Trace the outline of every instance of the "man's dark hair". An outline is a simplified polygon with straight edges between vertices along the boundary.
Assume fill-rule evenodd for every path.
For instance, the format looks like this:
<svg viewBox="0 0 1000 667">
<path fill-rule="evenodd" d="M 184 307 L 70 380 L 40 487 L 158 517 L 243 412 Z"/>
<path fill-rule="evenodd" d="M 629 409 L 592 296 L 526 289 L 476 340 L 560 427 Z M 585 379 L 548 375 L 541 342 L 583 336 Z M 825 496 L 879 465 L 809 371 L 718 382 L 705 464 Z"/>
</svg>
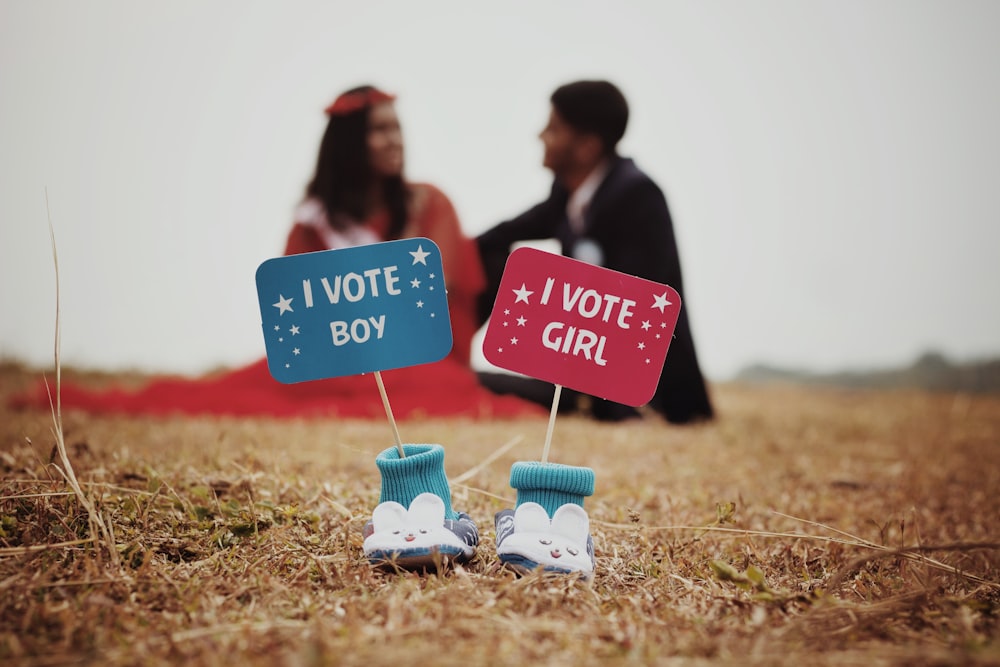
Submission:
<svg viewBox="0 0 1000 667">
<path fill-rule="evenodd" d="M 624 134 L 627 125 L 629 112 L 627 102 L 621 91 L 610 82 L 601 80 L 583 80 L 566 84 L 557 88 L 550 98 L 551 103 L 561 118 L 577 131 L 595 134 L 602 140 L 605 154 L 613 154 L 617 144 Z"/>
</svg>

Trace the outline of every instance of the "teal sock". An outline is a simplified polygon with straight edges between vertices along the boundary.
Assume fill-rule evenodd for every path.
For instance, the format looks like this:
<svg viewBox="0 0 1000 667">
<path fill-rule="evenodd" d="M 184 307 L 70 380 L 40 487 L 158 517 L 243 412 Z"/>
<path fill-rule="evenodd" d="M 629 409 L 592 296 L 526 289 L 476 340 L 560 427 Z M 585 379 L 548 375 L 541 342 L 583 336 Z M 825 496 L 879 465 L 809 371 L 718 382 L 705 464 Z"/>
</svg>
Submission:
<svg viewBox="0 0 1000 667">
<path fill-rule="evenodd" d="M 551 517 L 559 506 L 570 503 L 583 506 L 585 496 L 593 495 L 595 475 L 593 469 L 582 467 L 575 467 L 558 464 L 534 462 L 515 462 L 511 468 L 510 486 L 517 490 L 517 505 L 527 502 L 535 502 L 542 506 Z"/>
<path fill-rule="evenodd" d="M 445 518 L 455 520 L 459 515 L 452 509 L 450 489 L 444 467 L 444 447 L 434 444 L 404 444 L 405 458 L 401 458 L 396 447 L 387 448 L 377 456 L 376 463 L 381 475 L 381 493 L 379 502 L 394 501 L 408 508 L 414 498 L 422 493 L 429 492 L 439 496 L 445 504 Z"/>
</svg>

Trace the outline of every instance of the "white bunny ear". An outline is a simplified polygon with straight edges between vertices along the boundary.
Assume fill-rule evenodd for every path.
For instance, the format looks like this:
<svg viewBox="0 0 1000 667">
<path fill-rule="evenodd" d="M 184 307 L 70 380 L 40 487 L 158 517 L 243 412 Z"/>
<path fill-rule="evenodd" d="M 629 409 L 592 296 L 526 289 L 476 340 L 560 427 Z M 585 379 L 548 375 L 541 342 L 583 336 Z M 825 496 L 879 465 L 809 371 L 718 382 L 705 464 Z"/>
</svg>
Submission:
<svg viewBox="0 0 1000 667">
<path fill-rule="evenodd" d="M 431 493 L 422 493 L 412 500 L 410 506 L 408 516 L 411 525 L 428 526 L 442 526 L 444 523 L 445 506 L 443 500 L 435 494 Z"/>
<path fill-rule="evenodd" d="M 536 533 L 540 532 L 547 533 L 551 530 L 551 524 L 547 511 L 539 504 L 532 502 L 525 502 L 516 508 L 514 519 L 516 533 Z"/>
<path fill-rule="evenodd" d="M 552 520 L 552 532 L 568 538 L 578 544 L 585 544 L 589 533 L 589 517 L 583 508 L 576 504 L 568 503 L 557 508 Z"/>
<path fill-rule="evenodd" d="M 379 532 L 387 530 L 393 530 L 403 526 L 406 520 L 407 510 L 399 503 L 392 501 L 387 501 L 377 505 L 373 512 L 372 518 L 373 528 L 375 532 Z"/>
</svg>

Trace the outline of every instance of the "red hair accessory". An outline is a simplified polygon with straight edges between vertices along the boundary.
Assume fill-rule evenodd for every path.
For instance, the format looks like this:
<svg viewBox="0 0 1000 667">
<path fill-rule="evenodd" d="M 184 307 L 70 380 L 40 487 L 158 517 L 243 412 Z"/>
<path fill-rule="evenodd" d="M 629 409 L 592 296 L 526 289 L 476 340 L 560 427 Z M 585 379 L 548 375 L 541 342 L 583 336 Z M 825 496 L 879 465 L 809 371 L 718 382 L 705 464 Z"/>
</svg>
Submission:
<svg viewBox="0 0 1000 667">
<path fill-rule="evenodd" d="M 346 115 L 382 102 L 390 102 L 395 100 L 397 96 L 373 88 L 368 90 L 349 92 L 341 95 L 324 110 L 327 115 Z"/>
</svg>

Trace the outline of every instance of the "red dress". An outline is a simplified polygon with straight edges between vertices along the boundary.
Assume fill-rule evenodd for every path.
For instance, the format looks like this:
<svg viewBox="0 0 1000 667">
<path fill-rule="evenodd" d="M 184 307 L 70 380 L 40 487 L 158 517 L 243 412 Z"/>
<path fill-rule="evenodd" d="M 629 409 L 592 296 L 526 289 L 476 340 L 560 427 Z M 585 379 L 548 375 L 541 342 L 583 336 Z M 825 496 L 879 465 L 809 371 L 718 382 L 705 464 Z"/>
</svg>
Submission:
<svg viewBox="0 0 1000 667">
<path fill-rule="evenodd" d="M 494 395 L 480 385 L 469 365 L 471 340 L 478 327 L 475 312 L 476 297 L 485 286 L 485 276 L 474 240 L 463 236 L 455 210 L 446 196 L 432 185 L 412 185 L 413 198 L 411 218 L 403 232 L 404 237 L 424 236 L 434 241 L 441 250 L 447 287 L 454 343 L 451 354 L 439 362 L 381 372 L 394 417 L 401 419 L 425 416 L 458 416 L 486 418 L 545 415 L 547 411 L 534 404 L 514 397 Z M 61 397 L 64 408 L 76 408 L 91 412 L 157 415 L 186 414 L 292 417 L 341 417 L 386 418 L 374 375 L 368 374 L 284 385 L 271 378 L 265 358 L 246 366 L 220 374 L 198 378 L 157 378 L 136 392 L 120 389 L 93 390 L 63 382 Z M 352 233 L 339 234 L 330 228 L 320 207 L 314 202 L 306 202 L 299 208 L 286 244 L 285 255 L 325 250 L 333 246 L 385 240 L 389 222 L 387 213 L 375 214 Z M 49 407 L 45 386 L 40 383 L 34 389 L 10 400 L 15 407 Z"/>
<path fill-rule="evenodd" d="M 476 299 L 486 286 L 485 273 L 474 240 L 463 235 L 455 209 L 445 194 L 431 184 L 411 184 L 413 213 L 403 232 L 402 237 L 426 237 L 435 242 L 441 250 L 454 343 L 451 356 L 466 366 L 470 363 L 471 339 L 479 328 L 476 313 Z M 336 246 L 356 245 L 359 240 L 378 241 L 388 240 L 389 217 L 387 212 L 382 211 L 365 220 L 361 226 L 368 237 L 337 233 L 330 229 L 321 205 L 308 200 L 297 211 L 296 220 L 287 239 L 285 255 L 326 250 Z"/>
</svg>

